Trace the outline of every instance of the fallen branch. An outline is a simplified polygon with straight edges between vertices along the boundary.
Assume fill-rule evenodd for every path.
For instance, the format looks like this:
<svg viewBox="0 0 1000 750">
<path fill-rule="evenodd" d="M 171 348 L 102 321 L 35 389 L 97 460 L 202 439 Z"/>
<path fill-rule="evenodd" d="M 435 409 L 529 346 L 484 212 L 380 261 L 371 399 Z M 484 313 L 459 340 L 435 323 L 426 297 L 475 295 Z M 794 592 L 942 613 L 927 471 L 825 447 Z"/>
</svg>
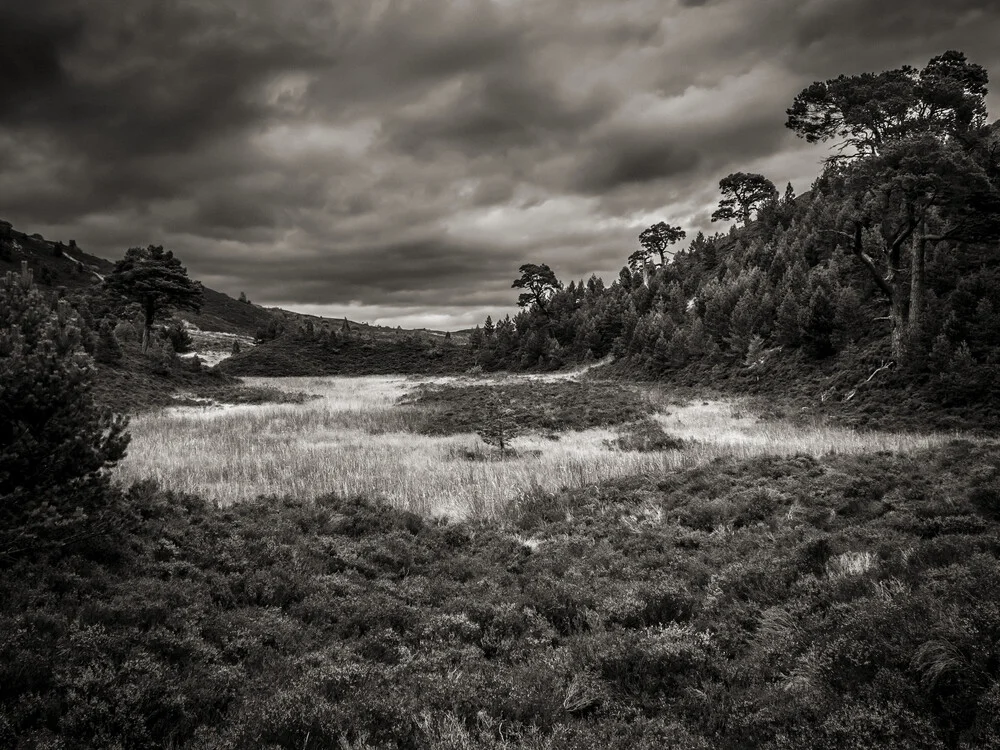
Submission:
<svg viewBox="0 0 1000 750">
<path fill-rule="evenodd" d="M 864 382 L 866 383 L 871 381 L 877 374 L 888 369 L 890 369 L 895 366 L 895 363 L 892 359 L 887 362 L 883 362 L 881 366 L 875 369 Z"/>
</svg>

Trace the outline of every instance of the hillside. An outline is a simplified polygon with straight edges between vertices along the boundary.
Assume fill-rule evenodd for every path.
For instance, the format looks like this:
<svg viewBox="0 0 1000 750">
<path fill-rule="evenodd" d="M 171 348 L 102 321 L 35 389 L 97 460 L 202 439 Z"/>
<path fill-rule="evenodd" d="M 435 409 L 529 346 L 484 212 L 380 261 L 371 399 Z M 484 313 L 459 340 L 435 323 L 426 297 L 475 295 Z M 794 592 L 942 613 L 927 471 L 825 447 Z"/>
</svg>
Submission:
<svg viewBox="0 0 1000 750">
<path fill-rule="evenodd" d="M 275 315 L 272 311 L 252 303 L 241 302 L 221 292 L 205 287 L 204 292 L 202 309 L 198 312 L 185 311 L 179 316 L 203 330 L 253 336 L 261 329 L 267 327 Z"/>
<path fill-rule="evenodd" d="M 469 336 L 431 330 L 409 331 L 347 320 L 325 318 L 242 301 L 205 286 L 202 307 L 198 312 L 183 310 L 174 315 L 188 324 L 195 351 L 210 363 L 226 357 L 237 339 L 244 352 L 233 363 L 225 364 L 224 371 L 237 375 L 289 375 L 419 373 L 457 372 L 474 364 L 463 350 Z M 40 287 L 52 291 L 62 288 L 68 293 L 86 295 L 97 290 L 105 275 L 115 267 L 112 261 L 87 254 L 77 246 L 18 231 L 8 223 L 0 221 L 0 275 L 20 270 L 22 261 L 26 261 Z M 156 405 L 168 402 L 156 394 L 169 384 L 141 375 L 149 369 L 141 367 L 126 378 L 130 383 L 121 396 L 114 397 L 113 403 L 133 405 L 140 399 Z M 253 351 L 254 340 L 266 342 L 259 351 Z M 112 383 L 121 379 L 112 373 Z M 330 344 L 331 335 L 337 342 Z"/>
<path fill-rule="evenodd" d="M 39 234 L 27 234 L 12 227 L 10 223 L 0 220 L 0 277 L 8 271 L 20 271 L 22 261 L 26 261 L 40 287 L 52 290 L 62 287 L 68 292 L 86 292 L 97 287 L 114 266 L 113 261 L 88 254 L 79 248 L 72 240 L 67 243 L 46 239 Z M 241 302 L 221 292 L 205 287 L 202 309 L 197 313 L 186 311 L 179 316 L 203 330 L 254 336 L 258 330 L 266 328 L 274 318 L 274 312 L 257 305 Z"/>
<path fill-rule="evenodd" d="M 282 330 L 312 331 L 322 333 L 344 332 L 345 328 L 363 338 L 374 340 L 386 340 L 391 341 L 405 335 L 417 335 L 430 341 L 447 339 L 455 343 L 467 343 L 471 329 L 451 332 L 424 328 L 420 329 L 405 329 L 368 323 L 344 318 L 332 318 L 313 315 L 273 307 L 265 309 L 278 317 Z"/>
<path fill-rule="evenodd" d="M 835 413 L 856 426 L 928 427 L 996 432 L 1000 426 L 1000 129 L 996 123 L 956 139 L 919 132 L 886 147 L 884 154 L 830 161 L 808 194 L 797 197 L 789 186 L 783 197 L 763 175 L 730 175 L 767 184 L 769 189 L 726 234 L 696 235 L 688 248 L 670 250 L 680 230 L 661 223 L 646 229 L 647 240 L 610 284 L 598 278 L 563 285 L 549 266 L 525 265 L 518 283 L 535 289 L 537 297 L 513 318 L 486 322 L 470 334 L 476 357 L 486 370 L 550 370 L 612 356 L 616 363 L 602 374 L 760 395 L 811 413 Z M 657 245 L 654 229 L 672 231 Z"/>
<path fill-rule="evenodd" d="M 39 234 L 27 234 L 16 229 L 10 223 L 0 219 L 0 275 L 10 271 L 19 271 L 22 261 L 27 261 L 34 274 L 35 281 L 42 287 L 64 287 L 68 290 L 86 289 L 100 282 L 105 274 L 111 271 L 114 265 L 111 261 L 88 254 L 80 249 L 72 239 L 68 243 L 47 240 Z"/>
<path fill-rule="evenodd" d="M 217 366 L 222 372 L 242 376 L 300 376 L 410 374 L 441 374 L 462 372 L 473 366 L 474 362 L 468 347 L 437 336 L 415 332 L 390 332 L 384 329 L 377 334 L 359 328 L 346 333 L 323 331 L 310 333 L 300 330 L 286 333 L 223 361 Z"/>
</svg>

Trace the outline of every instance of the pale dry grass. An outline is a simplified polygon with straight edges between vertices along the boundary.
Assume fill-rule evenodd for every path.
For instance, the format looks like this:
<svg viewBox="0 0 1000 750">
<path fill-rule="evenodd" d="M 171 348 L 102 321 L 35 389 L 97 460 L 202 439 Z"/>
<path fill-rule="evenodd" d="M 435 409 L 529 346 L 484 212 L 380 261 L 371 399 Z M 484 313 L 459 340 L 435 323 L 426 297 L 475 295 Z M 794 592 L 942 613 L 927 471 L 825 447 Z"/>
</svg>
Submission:
<svg viewBox="0 0 1000 750">
<path fill-rule="evenodd" d="M 857 552 L 844 552 L 833 558 L 826 563 L 826 573 L 831 578 L 840 578 L 860 576 L 867 573 L 877 567 L 878 559 L 875 554 L 867 551 Z"/>
<path fill-rule="evenodd" d="M 665 412 L 654 416 L 665 431 L 672 435 L 710 447 L 712 453 L 721 451 L 727 455 L 747 458 L 759 455 L 782 455 L 805 454 L 816 456 L 841 453 L 846 454 L 869 453 L 881 451 L 908 452 L 940 444 L 947 437 L 939 434 L 918 434 L 852 430 L 816 421 L 810 424 L 800 424 L 778 420 L 761 420 L 742 401 L 715 401 L 695 402 L 680 406 L 664 406 Z"/>
<path fill-rule="evenodd" d="M 315 496 L 326 493 L 382 499 L 420 513 L 458 517 L 496 517 L 525 494 L 591 485 L 616 478 L 639 475 L 659 475 L 725 455 L 748 456 L 771 454 L 889 451 L 908 451 L 941 441 L 940 437 L 857 432 L 820 426 L 803 427 L 781 422 L 759 422 L 738 404 L 717 401 L 664 407 L 669 413 L 652 414 L 668 432 L 693 442 L 684 450 L 650 453 L 610 450 L 605 443 L 618 434 L 610 428 L 565 433 L 556 441 L 530 433 L 513 442 L 520 455 L 501 461 L 469 461 L 454 458 L 465 451 L 483 450 L 479 437 L 470 434 L 434 438 L 413 432 L 421 407 L 396 403 L 410 389 L 431 380 L 401 377 L 250 378 L 247 383 L 318 395 L 304 404 L 256 405 L 206 408 L 177 407 L 133 419 L 130 453 L 116 473 L 122 483 L 152 477 L 171 489 L 196 493 L 226 504 L 261 495 Z M 436 378 L 433 382 L 463 382 L 456 378 Z"/>
</svg>

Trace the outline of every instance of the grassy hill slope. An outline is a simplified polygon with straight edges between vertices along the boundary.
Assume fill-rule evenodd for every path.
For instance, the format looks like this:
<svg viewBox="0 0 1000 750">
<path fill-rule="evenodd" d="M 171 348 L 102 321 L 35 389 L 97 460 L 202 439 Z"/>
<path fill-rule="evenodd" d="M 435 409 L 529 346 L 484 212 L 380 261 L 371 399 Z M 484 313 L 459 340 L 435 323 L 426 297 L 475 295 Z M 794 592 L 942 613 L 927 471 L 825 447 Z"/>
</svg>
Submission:
<svg viewBox="0 0 1000 750">
<path fill-rule="evenodd" d="M 23 261 L 27 261 L 34 274 L 35 282 L 41 286 L 54 288 L 62 286 L 71 291 L 88 288 L 100 282 L 104 276 L 112 270 L 114 264 L 110 261 L 86 253 L 73 244 L 47 240 L 39 234 L 27 234 L 16 230 L 7 222 L 0 220 L 0 276 L 9 271 L 19 271 Z"/>
<path fill-rule="evenodd" d="M 228 374 L 246 376 L 300 376 L 404 374 L 439 374 L 461 372 L 473 367 L 473 359 L 467 347 L 444 340 L 409 332 L 399 334 L 364 338 L 331 334 L 306 335 L 286 334 L 223 361 L 218 367 Z"/>
<path fill-rule="evenodd" d="M 260 330 L 267 327 L 275 317 L 275 312 L 252 303 L 241 302 L 223 293 L 206 287 L 204 291 L 202 309 L 198 312 L 184 311 L 178 316 L 188 321 L 202 330 L 253 336 Z"/>
</svg>

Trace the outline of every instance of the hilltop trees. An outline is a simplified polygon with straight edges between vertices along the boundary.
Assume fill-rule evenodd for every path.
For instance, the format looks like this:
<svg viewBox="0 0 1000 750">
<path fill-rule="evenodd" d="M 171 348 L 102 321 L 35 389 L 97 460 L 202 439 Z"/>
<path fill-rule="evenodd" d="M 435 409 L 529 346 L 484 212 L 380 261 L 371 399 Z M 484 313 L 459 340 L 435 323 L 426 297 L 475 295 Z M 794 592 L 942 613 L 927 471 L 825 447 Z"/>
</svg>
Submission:
<svg viewBox="0 0 1000 750">
<path fill-rule="evenodd" d="M 0 284 L 0 558 L 42 546 L 65 543 L 92 529 L 108 505 L 108 479 L 105 470 L 123 457 L 129 440 L 126 420 L 98 407 L 92 394 L 93 368 L 83 349 L 84 332 L 80 322 L 65 299 L 52 304 L 34 285 L 30 273 L 25 269 L 19 277 L 10 272 Z"/>
<path fill-rule="evenodd" d="M 719 187 L 722 194 L 718 209 L 711 215 L 711 221 L 739 220 L 745 227 L 750 223 L 755 213 L 766 204 L 777 200 L 778 192 L 773 182 L 761 174 L 738 172 L 729 175 L 720 180 Z"/>
<path fill-rule="evenodd" d="M 639 236 L 640 250 L 635 251 L 629 258 L 629 266 L 636 270 L 648 270 L 652 266 L 654 254 L 659 257 L 661 266 L 666 264 L 666 254 L 669 247 L 687 236 L 680 226 L 672 226 L 664 222 L 659 222 L 645 229 Z"/>
<path fill-rule="evenodd" d="M 643 232 L 640 246 L 610 286 L 595 278 L 546 292 L 543 305 L 529 303 L 495 336 L 480 335 L 473 343 L 485 368 L 548 369 L 614 355 L 618 371 L 670 378 L 690 383 L 744 378 L 762 388 L 789 381 L 789 372 L 813 373 L 842 389 L 841 396 L 859 405 L 858 389 L 895 388 L 903 392 L 869 407 L 884 414 L 912 397 L 959 407 L 992 398 L 977 414 L 1000 413 L 1000 348 L 995 340 L 1000 311 L 1000 122 L 984 127 L 986 72 L 957 52 L 945 52 L 923 67 L 837 78 L 801 92 L 789 112 L 789 126 L 809 141 L 834 140 L 842 149 L 803 196 L 796 198 L 790 186 L 781 200 L 770 180 L 760 175 L 736 171 L 722 181 L 723 199 L 713 218 L 736 219 L 737 225 L 725 235 L 697 236 L 684 252 L 667 255 L 667 246 L 684 231 L 661 222 Z"/>
<path fill-rule="evenodd" d="M 985 101 L 988 79 L 985 68 L 967 61 L 963 52 L 949 51 L 930 60 L 926 67 L 919 71 L 909 66 L 879 73 L 868 73 L 815 82 L 797 95 L 787 113 L 786 126 L 811 143 L 840 139 L 838 146 L 841 153 L 830 159 L 861 158 L 878 155 L 887 144 L 923 133 L 961 137 L 984 126 L 986 121 Z"/>
<path fill-rule="evenodd" d="M 1000 124 L 984 127 L 986 72 L 955 51 L 933 58 L 926 67 L 834 79 L 801 92 L 789 112 L 789 126 L 809 141 L 835 140 L 844 151 L 825 162 L 823 172 L 805 195 L 797 199 L 790 186 L 781 200 L 771 181 L 761 175 L 735 171 L 721 182 L 724 197 L 713 219 L 735 219 L 738 225 L 725 235 L 698 236 L 684 252 L 667 255 L 668 245 L 684 231 L 661 222 L 643 232 L 640 246 L 610 286 L 596 279 L 546 291 L 541 305 L 528 302 L 502 333 L 474 340 L 485 368 L 554 368 L 613 355 L 621 371 L 698 382 L 744 376 L 761 385 L 792 372 L 824 372 L 853 400 L 858 386 L 900 388 L 941 404 L 968 404 L 994 396 L 1000 414 L 1000 349 L 995 334 L 1000 312 Z M 894 400 L 885 398 L 875 409 L 889 410 Z"/>
<path fill-rule="evenodd" d="M 105 280 L 105 287 L 110 291 L 139 304 L 142 309 L 144 321 L 142 344 L 143 353 L 147 352 L 154 321 L 162 318 L 172 309 L 200 310 L 202 298 L 202 287 L 200 283 L 189 278 L 186 270 L 170 251 L 164 251 L 164 247 L 151 245 L 146 248 L 130 248 L 123 259 L 116 263 L 114 269 Z"/>
<path fill-rule="evenodd" d="M 518 303 L 520 307 L 536 306 L 540 311 L 544 312 L 550 299 L 562 286 L 555 274 L 547 264 L 525 264 L 519 267 L 520 277 L 512 283 L 512 287 L 525 290 L 518 296 Z"/>
</svg>

